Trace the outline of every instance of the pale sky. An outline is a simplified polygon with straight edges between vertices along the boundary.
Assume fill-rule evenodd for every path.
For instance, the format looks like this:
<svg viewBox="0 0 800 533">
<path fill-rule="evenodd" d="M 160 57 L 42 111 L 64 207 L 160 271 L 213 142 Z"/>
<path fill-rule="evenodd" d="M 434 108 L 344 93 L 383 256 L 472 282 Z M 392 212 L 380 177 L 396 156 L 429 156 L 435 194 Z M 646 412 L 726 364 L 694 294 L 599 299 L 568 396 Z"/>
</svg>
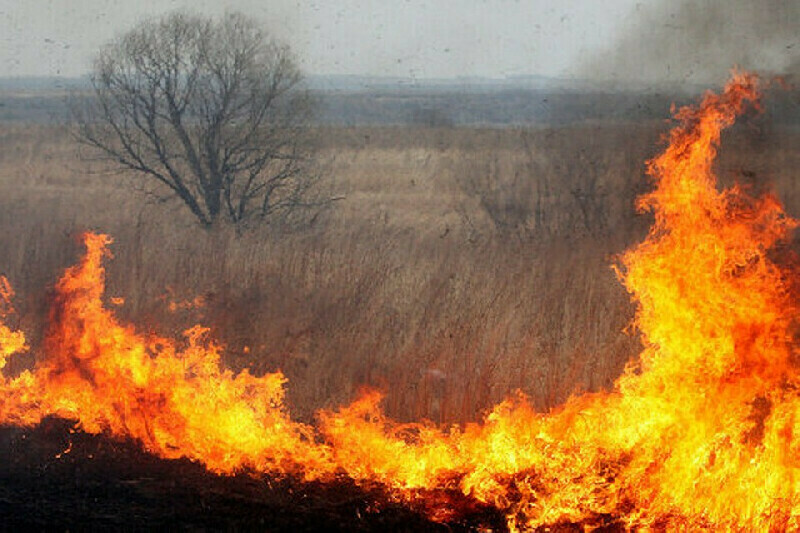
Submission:
<svg viewBox="0 0 800 533">
<path fill-rule="evenodd" d="M 530 74 L 574 76 L 578 64 L 612 46 L 621 28 L 630 24 L 637 5 L 648 0 L 234 0 L 0 0 L 0 76 L 79 76 L 89 71 L 92 54 L 105 42 L 143 18 L 185 7 L 204 14 L 220 14 L 227 9 L 242 11 L 261 20 L 270 31 L 292 47 L 304 71 L 311 74 L 348 74 L 426 78 L 446 78 L 460 76 L 501 77 Z"/>
</svg>

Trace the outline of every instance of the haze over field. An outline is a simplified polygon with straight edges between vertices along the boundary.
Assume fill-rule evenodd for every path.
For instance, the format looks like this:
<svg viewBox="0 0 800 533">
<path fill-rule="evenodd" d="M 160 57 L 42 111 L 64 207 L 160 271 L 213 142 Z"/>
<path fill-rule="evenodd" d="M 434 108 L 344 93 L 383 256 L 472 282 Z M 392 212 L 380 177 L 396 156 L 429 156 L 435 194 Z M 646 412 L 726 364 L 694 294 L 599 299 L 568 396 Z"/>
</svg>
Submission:
<svg viewBox="0 0 800 533">
<path fill-rule="evenodd" d="M 793 69 L 799 64 L 795 30 L 800 22 L 800 4 L 792 0 L 734 0 L 706 0 L 660 1 L 614 0 L 600 3 L 593 0 L 537 1 L 499 0 L 464 2 L 454 0 L 389 2 L 370 0 L 319 2 L 308 0 L 257 0 L 199 1 L 157 0 L 136 3 L 119 0 L 84 0 L 67 5 L 51 0 L 30 1 L 0 0 L 0 77 L 41 76 L 77 77 L 89 72 L 92 56 L 100 45 L 131 26 L 135 21 L 179 8 L 187 8 L 211 15 L 237 9 L 260 19 L 279 38 L 287 42 L 296 53 L 303 69 L 309 74 L 383 76 L 416 79 L 468 77 L 504 78 L 533 75 L 574 78 L 705 83 L 721 83 L 731 66 L 779 72 Z"/>
</svg>

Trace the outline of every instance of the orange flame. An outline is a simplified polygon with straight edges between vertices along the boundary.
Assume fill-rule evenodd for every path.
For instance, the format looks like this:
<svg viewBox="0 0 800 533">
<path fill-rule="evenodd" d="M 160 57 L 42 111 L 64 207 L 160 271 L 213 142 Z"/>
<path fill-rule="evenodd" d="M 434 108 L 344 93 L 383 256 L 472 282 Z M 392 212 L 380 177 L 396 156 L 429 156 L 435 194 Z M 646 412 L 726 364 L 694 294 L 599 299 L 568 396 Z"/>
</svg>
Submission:
<svg viewBox="0 0 800 533">
<path fill-rule="evenodd" d="M 722 132 L 759 94 L 756 76 L 737 72 L 720 95 L 708 93 L 698 107 L 679 109 L 666 151 L 648 165 L 656 189 L 641 199 L 640 206 L 653 212 L 656 220 L 646 241 L 621 257 L 620 276 L 637 304 L 636 322 L 645 348 L 637 362 L 628 367 L 611 392 L 576 396 L 550 415 L 536 413 L 522 395 L 500 403 L 481 422 L 444 430 L 429 423 L 397 424 L 382 415 L 379 394 L 368 391 L 348 407 L 319 413 L 317 428 L 293 421 L 283 403 L 285 378 L 279 373 L 256 377 L 245 371 L 236 375 L 220 366 L 220 347 L 207 340 L 204 327 L 190 328 L 181 342 L 143 335 L 120 323 L 103 304 L 105 258 L 110 239 L 103 235 L 86 234 L 87 255 L 59 281 L 42 363 L 12 379 L 0 374 L 0 423 L 32 426 L 49 414 L 76 420 L 82 430 L 137 439 L 150 451 L 166 458 L 189 457 L 222 474 L 242 470 L 324 479 L 342 472 L 359 481 L 382 483 L 401 499 L 414 500 L 427 490 L 452 489 L 505 511 L 512 530 L 570 522 L 593 526 L 610 518 L 632 527 L 778 529 L 800 528 L 800 441 L 793 429 L 800 416 L 795 341 L 798 313 L 790 285 L 791 267 L 776 245 L 786 240 L 795 225 L 774 197 L 752 198 L 737 187 L 719 192 L 712 167 Z M 23 334 L 0 324 L 0 370 L 9 356 L 26 348 Z M 434 518 L 456 514 L 443 503 L 430 510 Z M 11 295 L 6 282 L 1 294 Z"/>
<path fill-rule="evenodd" d="M 122 326 L 103 305 L 104 271 L 102 264 L 110 240 L 106 235 L 85 234 L 87 253 L 79 265 L 68 269 L 56 287 L 57 296 L 51 314 L 51 326 L 45 342 L 46 359 L 32 372 L 24 372 L 16 379 L 3 379 L 0 400 L 0 421 L 27 425 L 36 424 L 47 414 L 77 420 L 83 430 L 92 433 L 107 432 L 140 440 L 148 450 L 167 458 L 186 457 L 201 461 L 214 471 L 229 472 L 243 468 L 258 470 L 294 470 L 290 463 L 303 450 L 307 450 L 302 462 L 313 469 L 314 463 L 324 458 L 313 444 L 312 428 L 292 422 L 283 408 L 283 376 L 279 373 L 256 377 L 245 371 L 235 376 L 220 366 L 220 347 L 205 341 L 206 329 L 198 326 L 185 331 L 185 341 L 180 345 L 166 339 L 140 336 L 129 326 Z"/>
</svg>

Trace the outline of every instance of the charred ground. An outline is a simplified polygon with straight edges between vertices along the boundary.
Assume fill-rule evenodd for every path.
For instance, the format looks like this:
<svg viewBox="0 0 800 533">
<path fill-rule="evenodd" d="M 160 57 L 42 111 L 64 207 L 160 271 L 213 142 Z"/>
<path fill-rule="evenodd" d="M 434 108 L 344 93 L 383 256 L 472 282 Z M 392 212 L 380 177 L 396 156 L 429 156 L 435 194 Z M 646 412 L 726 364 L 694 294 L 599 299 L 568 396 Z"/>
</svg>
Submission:
<svg viewBox="0 0 800 533">
<path fill-rule="evenodd" d="M 378 486 L 359 486 L 343 475 L 331 483 L 304 483 L 290 477 L 278 478 L 244 473 L 234 476 L 221 476 L 210 473 L 201 465 L 185 460 L 163 460 L 144 452 L 136 442 L 115 440 L 103 435 L 95 436 L 74 430 L 73 422 L 51 418 L 35 428 L 0 427 L 0 487 L 0 520 L 3 530 L 136 530 L 173 529 L 190 530 L 328 531 L 469 531 L 481 528 L 503 532 L 506 523 L 500 513 L 453 493 L 421 495 L 419 504 L 411 507 L 395 502 Z M 426 501 L 456 500 L 462 512 L 447 523 L 434 523 L 423 515 Z"/>
</svg>

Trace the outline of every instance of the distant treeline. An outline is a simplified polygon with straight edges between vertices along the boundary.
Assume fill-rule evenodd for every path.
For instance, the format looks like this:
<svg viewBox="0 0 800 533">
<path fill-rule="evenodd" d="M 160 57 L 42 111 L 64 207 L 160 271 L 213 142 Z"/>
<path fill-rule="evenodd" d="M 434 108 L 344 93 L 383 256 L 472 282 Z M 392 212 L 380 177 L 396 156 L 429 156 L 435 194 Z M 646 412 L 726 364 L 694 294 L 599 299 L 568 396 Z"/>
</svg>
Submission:
<svg viewBox="0 0 800 533">
<path fill-rule="evenodd" d="M 669 118 L 671 106 L 688 104 L 696 100 L 696 95 L 666 93 L 560 91 L 538 90 L 515 90 L 509 91 L 426 93 L 417 91 L 361 93 L 319 93 L 322 111 L 317 118 L 321 123 L 333 125 L 416 125 L 437 127 L 455 125 L 540 125 L 555 126 L 591 121 L 637 121 Z M 800 124 L 800 92 L 773 91 L 765 101 L 766 113 L 780 123 Z"/>
<path fill-rule="evenodd" d="M 406 90 L 344 91 L 313 91 L 319 104 L 316 119 L 319 124 L 341 126 L 376 125 L 410 125 L 435 127 L 458 126 L 505 126 L 528 125 L 556 126 L 591 121 L 637 121 L 669 118 L 671 106 L 692 102 L 695 96 L 686 94 L 643 92 L 610 92 L 531 90 L 444 91 L 415 88 Z M 61 122 L 68 118 L 66 93 L 24 93 L 0 90 L 0 121 L 21 121 L 38 123 Z M 800 91 L 774 90 L 765 101 L 767 117 L 776 123 L 800 125 Z"/>
<path fill-rule="evenodd" d="M 659 118 L 668 116 L 672 98 L 659 94 L 640 94 L 531 91 L 516 90 L 481 93 L 422 93 L 416 92 L 329 94 L 320 94 L 323 110 L 319 118 L 323 123 L 346 125 L 379 124 L 407 124 L 437 127 L 455 125 L 556 125 L 592 120 L 637 120 Z"/>
</svg>

